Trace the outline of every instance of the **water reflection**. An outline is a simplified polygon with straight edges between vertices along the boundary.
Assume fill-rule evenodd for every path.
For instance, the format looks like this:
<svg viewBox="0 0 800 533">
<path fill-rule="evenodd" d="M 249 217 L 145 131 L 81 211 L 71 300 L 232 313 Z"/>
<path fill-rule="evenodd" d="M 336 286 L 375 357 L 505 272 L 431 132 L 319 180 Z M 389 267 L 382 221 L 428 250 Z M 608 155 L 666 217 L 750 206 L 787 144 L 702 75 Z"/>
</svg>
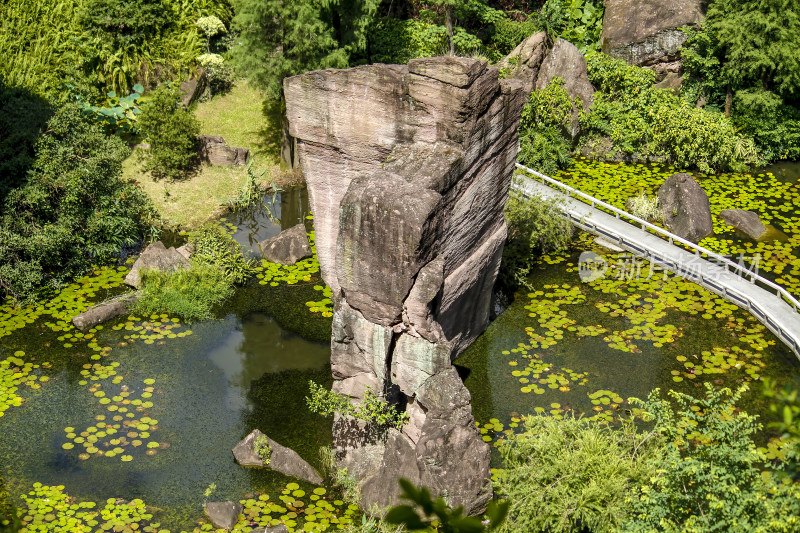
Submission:
<svg viewBox="0 0 800 533">
<path fill-rule="evenodd" d="M 254 313 L 238 323 L 208 354 L 208 359 L 223 371 L 227 380 L 227 387 L 224 400 L 227 408 L 234 411 L 239 411 L 248 407 L 247 393 L 253 381 L 261 378 L 264 374 L 280 372 L 286 370 L 309 370 L 324 367 L 328 362 L 330 350 L 328 345 L 311 343 L 297 335 L 285 331 L 269 315 Z"/>
<path fill-rule="evenodd" d="M 310 222 L 305 219 L 310 213 L 307 188 L 297 188 L 274 194 L 265 194 L 261 202 L 244 209 L 237 210 L 228 217 L 229 221 L 238 228 L 233 237 L 242 247 L 246 251 L 259 256 L 258 243 L 300 223 Z"/>
</svg>

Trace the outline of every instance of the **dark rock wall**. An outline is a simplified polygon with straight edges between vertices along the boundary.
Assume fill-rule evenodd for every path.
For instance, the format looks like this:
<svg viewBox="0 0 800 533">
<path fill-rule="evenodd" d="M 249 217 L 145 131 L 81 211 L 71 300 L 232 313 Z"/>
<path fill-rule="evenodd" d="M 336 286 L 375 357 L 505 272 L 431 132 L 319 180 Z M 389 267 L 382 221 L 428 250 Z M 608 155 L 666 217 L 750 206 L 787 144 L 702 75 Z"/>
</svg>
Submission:
<svg viewBox="0 0 800 533">
<path fill-rule="evenodd" d="M 364 506 L 396 504 L 399 476 L 423 484 L 473 513 L 481 510 L 491 496 L 489 477 L 489 449 L 475 426 L 468 392 L 450 362 L 488 326 L 491 294 L 507 232 L 503 214 L 518 149 L 518 124 L 526 95 L 520 80 L 498 80 L 498 71 L 482 61 L 467 58 L 443 57 L 411 60 L 408 65 L 371 65 L 344 70 L 322 70 L 286 79 L 284 85 L 291 136 L 295 137 L 314 215 L 317 249 L 323 278 L 333 290 L 335 304 L 331 358 L 335 389 L 359 402 L 368 387 L 405 406 L 411 420 L 401 431 L 391 430 L 376 441 L 363 425 L 343 424 L 338 446 L 340 460 L 360 481 Z"/>
</svg>

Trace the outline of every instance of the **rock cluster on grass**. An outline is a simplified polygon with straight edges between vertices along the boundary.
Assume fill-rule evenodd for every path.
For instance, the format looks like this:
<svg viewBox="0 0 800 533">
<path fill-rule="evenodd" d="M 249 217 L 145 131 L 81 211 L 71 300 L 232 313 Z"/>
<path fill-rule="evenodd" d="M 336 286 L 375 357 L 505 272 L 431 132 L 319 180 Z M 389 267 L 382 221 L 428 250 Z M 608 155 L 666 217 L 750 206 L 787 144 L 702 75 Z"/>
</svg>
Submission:
<svg viewBox="0 0 800 533">
<path fill-rule="evenodd" d="M 488 326 L 491 296 L 507 231 L 503 211 L 516 161 L 520 115 L 527 96 L 520 79 L 498 79 L 498 68 L 471 58 L 442 57 L 411 60 L 407 65 L 370 65 L 343 70 L 315 71 L 284 80 L 290 134 L 295 138 L 314 213 L 317 254 L 323 279 L 332 289 L 334 304 L 331 360 L 335 391 L 348 395 L 355 403 L 363 400 L 367 388 L 401 402 L 411 419 L 401 430 L 389 429 L 376 439 L 368 424 L 337 417 L 334 428 L 334 443 L 340 463 L 359 480 L 363 508 L 398 504 L 400 476 L 427 487 L 456 506 L 464 505 L 468 513 L 479 513 L 491 497 L 488 447 L 475 425 L 468 392 L 451 362 Z"/>
<path fill-rule="evenodd" d="M 273 237 L 265 240 L 258 244 L 264 258 L 268 261 L 284 265 L 293 265 L 297 262 L 313 255 L 304 224 L 300 223 L 290 228 L 285 230 Z"/>
<path fill-rule="evenodd" d="M 249 149 L 245 148 L 229 146 L 221 136 L 217 135 L 199 135 L 198 139 L 200 146 L 199 156 L 201 160 L 219 166 L 245 166 L 249 158 Z"/>
<path fill-rule="evenodd" d="M 234 447 L 232 451 L 237 464 L 248 467 L 265 468 L 318 485 L 322 483 L 322 478 L 317 471 L 294 451 L 272 440 L 256 428 Z M 269 461 L 266 465 L 255 449 L 255 440 L 260 437 L 265 437 L 271 449 Z"/>
</svg>

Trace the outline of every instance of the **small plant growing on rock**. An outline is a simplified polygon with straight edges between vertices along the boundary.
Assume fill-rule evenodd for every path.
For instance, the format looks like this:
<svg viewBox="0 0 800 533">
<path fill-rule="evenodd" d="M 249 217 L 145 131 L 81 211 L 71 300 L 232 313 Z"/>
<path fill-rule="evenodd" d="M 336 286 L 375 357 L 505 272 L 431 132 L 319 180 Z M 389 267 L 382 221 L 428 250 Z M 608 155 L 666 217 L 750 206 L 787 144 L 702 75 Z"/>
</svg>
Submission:
<svg viewBox="0 0 800 533">
<path fill-rule="evenodd" d="M 255 452 L 263 462 L 264 466 L 269 465 L 272 451 L 268 438 L 264 435 L 260 435 L 254 439 L 254 450 Z"/>
<path fill-rule="evenodd" d="M 372 390 L 367 388 L 361 404 L 357 406 L 352 404 L 347 396 L 324 388 L 313 381 L 309 381 L 310 396 L 306 398 L 307 405 L 312 412 L 327 416 L 331 416 L 336 413 L 376 424 L 382 427 L 390 427 L 401 428 L 408 420 L 408 413 L 400 412 L 382 398 L 376 396 Z"/>
</svg>

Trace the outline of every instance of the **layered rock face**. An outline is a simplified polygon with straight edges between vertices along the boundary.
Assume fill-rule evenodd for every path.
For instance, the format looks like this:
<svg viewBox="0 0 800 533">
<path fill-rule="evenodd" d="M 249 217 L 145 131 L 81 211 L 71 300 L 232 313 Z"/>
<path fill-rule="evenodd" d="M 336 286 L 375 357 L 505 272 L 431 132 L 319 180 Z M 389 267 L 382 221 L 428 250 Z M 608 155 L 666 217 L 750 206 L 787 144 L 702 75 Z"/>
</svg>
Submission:
<svg viewBox="0 0 800 533">
<path fill-rule="evenodd" d="M 335 390 L 360 401 L 368 388 L 404 406 L 411 420 L 400 430 L 380 431 L 352 420 L 336 419 L 333 440 L 341 461 L 360 482 L 364 507 L 397 504 L 399 476 L 428 487 L 471 512 L 480 512 L 490 497 L 489 450 L 475 427 L 468 393 L 451 362 L 488 326 L 491 296 L 507 231 L 503 214 L 518 149 L 517 127 L 526 96 L 520 80 L 498 80 L 498 71 L 482 61 L 467 58 L 443 57 L 412 60 L 408 65 L 371 65 L 344 70 L 317 71 L 286 79 L 284 84 L 291 135 L 297 139 L 300 162 L 308 187 L 322 277 L 332 289 L 335 304 L 331 358 Z"/>
<path fill-rule="evenodd" d="M 693 26 L 701 22 L 704 16 L 702 0 L 674 0 L 667 2 L 660 0 L 606 0 L 601 41 L 602 52 L 624 60 L 630 64 L 651 68 L 656 71 L 659 82 L 670 75 L 676 76 L 680 69 L 680 49 L 687 37 L 679 28 Z"/>
</svg>

